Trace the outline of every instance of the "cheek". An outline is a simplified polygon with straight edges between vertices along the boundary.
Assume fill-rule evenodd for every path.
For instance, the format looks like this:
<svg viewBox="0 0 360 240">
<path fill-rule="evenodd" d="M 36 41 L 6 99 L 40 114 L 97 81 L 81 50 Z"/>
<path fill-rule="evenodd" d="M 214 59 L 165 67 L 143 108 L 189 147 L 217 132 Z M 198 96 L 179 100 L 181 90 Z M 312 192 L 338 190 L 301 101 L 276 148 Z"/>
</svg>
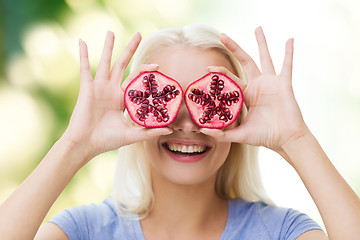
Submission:
<svg viewBox="0 0 360 240">
<path fill-rule="evenodd" d="M 159 154 L 159 150 L 158 141 L 154 139 L 150 141 L 144 141 L 144 146 L 145 152 L 149 161 L 153 162 L 153 159 L 158 159 Z"/>
<path fill-rule="evenodd" d="M 231 143 L 218 143 L 217 146 L 218 144 L 217 148 L 218 148 L 216 153 L 214 157 L 219 160 L 218 163 L 218 164 L 223 165 L 223 164 L 227 158 L 229 154 L 231 146 Z M 231 127 L 230 125 L 229 127 Z"/>
</svg>

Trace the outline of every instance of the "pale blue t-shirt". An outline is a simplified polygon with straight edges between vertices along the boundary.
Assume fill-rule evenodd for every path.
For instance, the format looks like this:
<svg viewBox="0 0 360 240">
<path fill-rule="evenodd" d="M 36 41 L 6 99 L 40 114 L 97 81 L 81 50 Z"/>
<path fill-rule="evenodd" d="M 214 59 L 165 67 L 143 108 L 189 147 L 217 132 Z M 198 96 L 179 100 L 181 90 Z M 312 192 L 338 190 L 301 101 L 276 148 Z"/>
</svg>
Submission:
<svg viewBox="0 0 360 240">
<path fill-rule="evenodd" d="M 295 239 L 303 233 L 313 229 L 321 229 L 315 222 L 306 215 L 292 209 L 269 206 L 261 202 L 247 202 L 239 199 L 228 200 L 228 210 L 229 212 L 226 226 L 220 240 L 235 240 L 239 239 L 252 240 L 291 240 Z M 145 240 L 139 220 L 133 220 L 125 219 L 118 215 L 112 199 L 108 198 L 99 204 L 93 204 L 80 206 L 65 210 L 50 220 L 61 228 L 66 234 L 70 240 Z"/>
</svg>

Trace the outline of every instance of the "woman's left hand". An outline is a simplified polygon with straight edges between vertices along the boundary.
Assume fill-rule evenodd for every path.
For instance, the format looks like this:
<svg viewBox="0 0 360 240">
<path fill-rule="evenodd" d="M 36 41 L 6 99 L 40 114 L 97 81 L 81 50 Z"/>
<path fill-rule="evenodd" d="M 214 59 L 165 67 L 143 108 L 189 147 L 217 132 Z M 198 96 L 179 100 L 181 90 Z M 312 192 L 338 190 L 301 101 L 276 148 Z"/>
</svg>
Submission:
<svg viewBox="0 0 360 240">
<path fill-rule="evenodd" d="M 248 78 L 248 85 L 243 89 L 244 97 L 244 102 L 248 110 L 248 114 L 240 125 L 232 129 L 223 130 L 201 129 L 203 133 L 216 137 L 219 141 L 234 142 L 259 146 L 264 146 L 279 152 L 285 144 L 303 136 L 309 132 L 294 96 L 292 86 L 293 39 L 289 39 L 286 44 L 286 50 L 282 69 L 280 74 L 276 74 L 267 46 L 265 36 L 260 26 L 255 32 L 260 54 L 261 71 L 250 56 L 234 41 L 224 34 L 221 35 L 221 40 L 226 47 L 232 52 L 239 61 L 243 68 Z M 221 71 L 226 74 L 231 75 L 224 68 L 212 67 L 208 71 Z"/>
</svg>

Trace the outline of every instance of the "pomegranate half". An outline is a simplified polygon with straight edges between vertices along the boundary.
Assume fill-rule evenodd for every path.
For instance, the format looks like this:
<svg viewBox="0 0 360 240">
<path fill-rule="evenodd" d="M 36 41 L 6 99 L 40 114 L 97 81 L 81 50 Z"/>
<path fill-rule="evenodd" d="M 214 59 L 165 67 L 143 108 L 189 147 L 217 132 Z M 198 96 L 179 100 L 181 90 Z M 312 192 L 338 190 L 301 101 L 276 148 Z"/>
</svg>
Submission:
<svg viewBox="0 0 360 240">
<path fill-rule="evenodd" d="M 144 72 L 136 77 L 136 78 L 129 83 L 124 93 L 124 99 L 125 105 L 132 120 L 136 123 L 144 127 L 153 128 L 160 127 L 164 127 L 170 124 L 175 120 L 181 105 L 183 98 L 183 92 L 181 87 L 177 81 L 159 72 Z"/>
<path fill-rule="evenodd" d="M 218 73 L 210 73 L 195 81 L 189 85 L 185 92 L 185 102 L 188 109 L 193 120 L 199 127 L 217 129 L 224 128 L 232 124 L 240 114 L 243 102 L 243 95 L 241 89 L 238 84 L 224 74 Z"/>
</svg>

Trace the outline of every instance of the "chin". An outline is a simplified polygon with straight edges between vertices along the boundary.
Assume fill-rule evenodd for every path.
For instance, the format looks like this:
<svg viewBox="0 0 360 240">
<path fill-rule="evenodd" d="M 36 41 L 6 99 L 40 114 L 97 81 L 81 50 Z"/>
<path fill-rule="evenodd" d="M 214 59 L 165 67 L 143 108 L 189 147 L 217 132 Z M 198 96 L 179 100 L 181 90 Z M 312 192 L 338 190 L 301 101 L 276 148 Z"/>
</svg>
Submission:
<svg viewBox="0 0 360 240">
<path fill-rule="evenodd" d="M 178 185 L 200 185 L 205 183 L 209 181 L 213 182 L 216 177 L 217 172 L 218 168 L 210 170 L 211 169 L 193 167 L 189 168 L 188 166 L 177 166 L 173 167 L 157 169 L 152 169 L 154 178 L 156 174 L 158 178 L 159 176 L 162 181 L 167 181 L 170 183 Z"/>
</svg>

